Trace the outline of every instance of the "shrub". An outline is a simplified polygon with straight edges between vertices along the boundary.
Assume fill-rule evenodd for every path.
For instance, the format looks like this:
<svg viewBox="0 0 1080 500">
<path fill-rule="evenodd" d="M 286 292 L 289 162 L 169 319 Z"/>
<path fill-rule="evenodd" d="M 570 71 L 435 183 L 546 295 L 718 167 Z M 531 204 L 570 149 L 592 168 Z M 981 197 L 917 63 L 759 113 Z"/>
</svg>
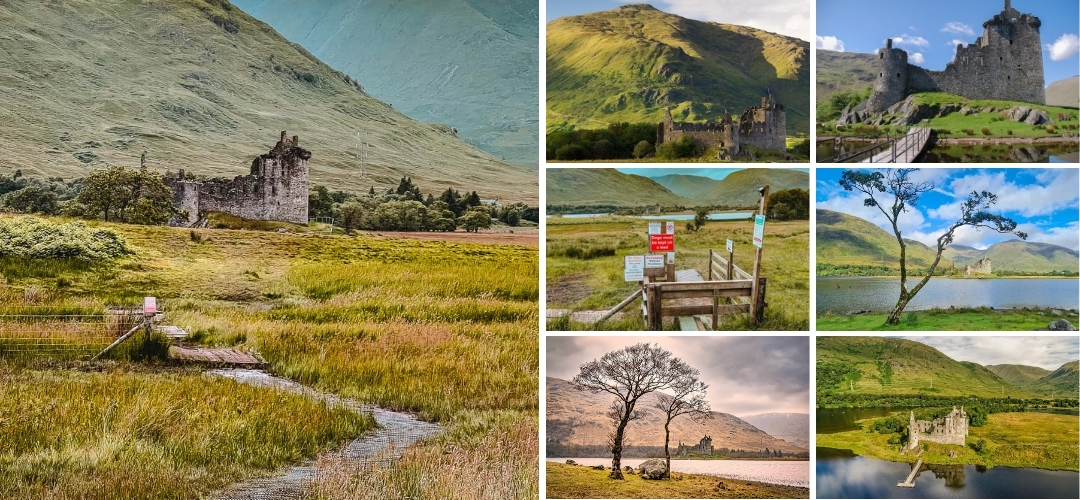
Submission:
<svg viewBox="0 0 1080 500">
<path fill-rule="evenodd" d="M 660 145 L 656 149 L 656 157 L 663 159 L 673 159 L 686 158 L 693 155 L 695 148 L 693 140 L 688 136 L 684 136 L 675 141 L 670 141 Z"/>
<path fill-rule="evenodd" d="M 1048 126 L 1046 126 L 1045 129 L 1047 132 L 1052 134 L 1057 133 L 1057 129 L 1056 126 L 1050 125 Z"/>
<path fill-rule="evenodd" d="M 643 158 L 654 153 L 655 149 L 653 145 L 646 140 L 642 140 L 636 144 L 633 152 L 635 158 Z"/>
<path fill-rule="evenodd" d="M 970 136 L 974 135 L 974 130 L 971 128 L 969 128 L 964 131 L 968 136 Z"/>
<path fill-rule="evenodd" d="M 1012 129 L 1008 129 L 1010 130 L 1007 130 L 1007 134 L 1009 135 L 1013 135 L 1013 133 L 1014 133 Z"/>
<path fill-rule="evenodd" d="M 582 160 L 587 157 L 585 148 L 578 144 L 568 144 L 557 149 L 555 153 L 555 159 L 562 161 L 571 161 Z"/>
<path fill-rule="evenodd" d="M 990 135 L 991 133 L 990 129 L 989 128 L 984 126 L 985 127 L 982 127 L 981 131 L 983 135 Z"/>
<path fill-rule="evenodd" d="M 905 318 L 905 324 L 912 326 L 918 325 L 918 315 L 914 312 L 909 312 Z"/>
<path fill-rule="evenodd" d="M 0 220 L 0 257 L 10 256 L 34 259 L 74 259 L 91 261 L 110 260 L 132 253 L 120 235 L 108 229 L 90 229 L 81 221 L 62 224 L 54 223 L 33 217 Z"/>
</svg>

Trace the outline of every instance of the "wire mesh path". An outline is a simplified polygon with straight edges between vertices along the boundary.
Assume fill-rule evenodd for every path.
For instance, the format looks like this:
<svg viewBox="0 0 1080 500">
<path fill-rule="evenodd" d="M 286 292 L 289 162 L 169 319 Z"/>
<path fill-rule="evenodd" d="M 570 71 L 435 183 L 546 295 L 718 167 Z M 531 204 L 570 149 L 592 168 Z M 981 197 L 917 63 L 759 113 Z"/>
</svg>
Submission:
<svg viewBox="0 0 1080 500">
<path fill-rule="evenodd" d="M 209 370 L 208 375 L 225 377 L 250 385 L 275 388 L 323 401 L 332 406 L 340 405 L 359 413 L 371 414 L 380 428 L 349 443 L 344 449 L 323 456 L 341 458 L 349 466 L 361 469 L 379 464 L 385 464 L 398 457 L 405 448 L 421 440 L 436 436 L 443 429 L 436 424 L 419 421 L 411 415 L 382 409 L 374 406 L 361 404 L 353 400 L 319 392 L 295 382 L 274 376 L 264 371 L 245 369 Z M 231 486 L 214 498 L 221 500 L 257 500 L 302 499 L 320 472 L 315 461 L 308 461 L 300 465 L 294 466 L 277 476 L 252 480 Z"/>
</svg>

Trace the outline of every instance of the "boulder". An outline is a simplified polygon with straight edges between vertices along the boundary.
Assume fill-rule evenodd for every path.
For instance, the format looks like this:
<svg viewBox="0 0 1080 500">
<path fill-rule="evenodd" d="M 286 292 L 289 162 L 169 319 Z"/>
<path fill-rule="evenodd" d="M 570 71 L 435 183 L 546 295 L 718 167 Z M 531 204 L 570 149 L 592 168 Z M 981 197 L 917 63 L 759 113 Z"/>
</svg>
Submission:
<svg viewBox="0 0 1080 500">
<path fill-rule="evenodd" d="M 1004 111 L 1006 118 L 1015 121 L 1020 122 L 1024 122 L 1031 110 L 1032 109 L 1025 106 L 1017 106 Z"/>
<path fill-rule="evenodd" d="M 643 479 L 648 479 L 657 480 L 662 479 L 666 476 L 668 471 L 665 460 L 661 459 L 652 459 L 640 464 L 638 468 L 640 475 Z"/>
<path fill-rule="evenodd" d="M 949 103 L 942 106 L 936 115 L 936 117 L 942 117 L 958 111 L 960 110 L 960 105 L 956 103 Z"/>
<path fill-rule="evenodd" d="M 1068 321 L 1064 319 L 1059 319 L 1052 322 L 1048 324 L 1048 330 L 1053 331 L 1077 331 L 1077 328 Z"/>
<path fill-rule="evenodd" d="M 967 107 L 962 107 L 959 112 L 963 116 L 967 116 L 971 114 L 972 112 L 971 108 Z"/>
<path fill-rule="evenodd" d="M 568 465 L 577 465 L 576 461 L 572 460 L 573 459 L 569 459 L 564 462 Z"/>
<path fill-rule="evenodd" d="M 606 470 L 605 466 L 603 465 L 595 465 L 597 466 L 593 466 L 592 469 L 597 470 Z"/>
<path fill-rule="evenodd" d="M 1029 125 L 1038 125 L 1047 124 L 1052 122 L 1046 112 L 1043 110 L 1032 109 L 1027 115 L 1023 122 Z"/>
</svg>

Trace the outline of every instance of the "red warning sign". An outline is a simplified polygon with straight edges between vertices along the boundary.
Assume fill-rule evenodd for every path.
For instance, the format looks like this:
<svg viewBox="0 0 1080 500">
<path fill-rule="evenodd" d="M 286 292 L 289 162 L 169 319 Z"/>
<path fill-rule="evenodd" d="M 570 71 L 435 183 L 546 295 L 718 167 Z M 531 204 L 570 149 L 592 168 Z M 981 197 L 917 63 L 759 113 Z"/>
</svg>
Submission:
<svg viewBox="0 0 1080 500">
<path fill-rule="evenodd" d="M 650 234 L 650 252 L 669 252 L 674 251 L 674 234 Z"/>
</svg>

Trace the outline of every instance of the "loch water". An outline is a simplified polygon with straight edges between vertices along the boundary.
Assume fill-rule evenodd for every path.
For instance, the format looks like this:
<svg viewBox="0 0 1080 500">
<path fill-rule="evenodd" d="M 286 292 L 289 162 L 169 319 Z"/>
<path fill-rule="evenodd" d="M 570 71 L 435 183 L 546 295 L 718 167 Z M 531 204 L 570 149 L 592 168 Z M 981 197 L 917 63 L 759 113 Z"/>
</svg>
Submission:
<svg viewBox="0 0 1080 500">
<path fill-rule="evenodd" d="M 991 307 L 1001 309 L 1030 307 L 1076 309 L 1080 303 L 1080 287 L 1077 279 L 1014 278 L 966 279 L 932 278 L 907 306 L 906 311 L 928 310 L 934 308 Z M 851 277 L 816 277 L 817 314 L 828 312 L 845 315 L 862 312 L 891 310 L 899 297 L 899 278 Z M 914 286 L 919 280 L 909 278 L 908 283 L 909 288 Z"/>
</svg>

